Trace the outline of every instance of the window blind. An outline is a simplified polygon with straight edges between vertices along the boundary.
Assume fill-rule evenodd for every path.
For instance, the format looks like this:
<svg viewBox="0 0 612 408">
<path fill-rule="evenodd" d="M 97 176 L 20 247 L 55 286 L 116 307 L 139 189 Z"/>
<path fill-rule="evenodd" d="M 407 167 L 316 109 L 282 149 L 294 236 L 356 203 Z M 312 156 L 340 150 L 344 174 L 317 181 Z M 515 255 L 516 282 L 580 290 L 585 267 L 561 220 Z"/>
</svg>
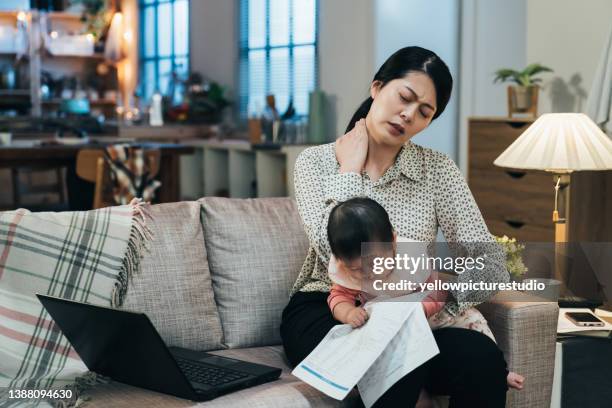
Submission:
<svg viewBox="0 0 612 408">
<path fill-rule="evenodd" d="M 297 115 L 308 115 L 308 95 L 318 84 L 317 72 L 318 0 L 240 0 L 239 75 L 239 109 L 242 119 L 264 109 L 266 94 L 275 94 L 276 107 L 281 114 L 286 110 L 292 99 Z"/>
<path fill-rule="evenodd" d="M 149 100 L 156 89 L 163 94 L 168 94 L 173 72 L 184 80 L 189 71 L 189 0 L 139 0 L 140 22 L 140 94 L 145 101 Z M 177 86 L 176 93 L 180 92 Z"/>
</svg>

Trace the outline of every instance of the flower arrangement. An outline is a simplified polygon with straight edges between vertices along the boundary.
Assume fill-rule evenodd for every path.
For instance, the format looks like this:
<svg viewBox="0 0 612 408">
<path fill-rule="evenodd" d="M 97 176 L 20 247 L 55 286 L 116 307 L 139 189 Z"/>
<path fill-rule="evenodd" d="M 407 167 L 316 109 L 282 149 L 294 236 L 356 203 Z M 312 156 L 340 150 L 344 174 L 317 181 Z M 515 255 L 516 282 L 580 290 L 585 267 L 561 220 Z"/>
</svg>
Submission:
<svg viewBox="0 0 612 408">
<path fill-rule="evenodd" d="M 528 269 L 523 262 L 522 255 L 525 245 L 517 242 L 515 238 L 511 238 L 505 235 L 502 237 L 495 236 L 496 242 L 502 246 L 506 254 L 506 266 L 509 273 L 513 280 L 519 280 L 524 276 Z"/>
</svg>

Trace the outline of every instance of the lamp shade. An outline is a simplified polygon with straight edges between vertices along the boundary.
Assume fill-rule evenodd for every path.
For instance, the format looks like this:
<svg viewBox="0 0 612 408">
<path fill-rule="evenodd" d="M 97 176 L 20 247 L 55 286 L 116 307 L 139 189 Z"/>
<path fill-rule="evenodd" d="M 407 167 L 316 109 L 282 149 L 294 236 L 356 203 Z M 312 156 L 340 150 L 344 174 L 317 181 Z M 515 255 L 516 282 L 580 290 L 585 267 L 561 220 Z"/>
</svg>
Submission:
<svg viewBox="0 0 612 408">
<path fill-rule="evenodd" d="M 562 172 L 586 170 L 607 170 L 612 169 L 612 141 L 589 117 L 581 113 L 552 113 L 542 115 L 513 142 L 493 163 L 498 166 L 519 169 L 547 170 L 557 172 Z"/>
</svg>

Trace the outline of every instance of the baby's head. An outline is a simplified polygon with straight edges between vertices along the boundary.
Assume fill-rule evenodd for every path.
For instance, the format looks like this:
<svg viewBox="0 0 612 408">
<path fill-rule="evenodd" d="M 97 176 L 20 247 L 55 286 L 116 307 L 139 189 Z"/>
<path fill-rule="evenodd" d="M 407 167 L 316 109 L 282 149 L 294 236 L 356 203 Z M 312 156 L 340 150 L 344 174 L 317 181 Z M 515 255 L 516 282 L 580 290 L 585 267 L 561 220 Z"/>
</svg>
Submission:
<svg viewBox="0 0 612 408">
<path fill-rule="evenodd" d="M 327 228 L 328 237 L 332 253 L 339 264 L 355 278 L 372 278 L 372 269 L 370 263 L 362 264 L 362 243 L 384 243 L 380 246 L 373 245 L 369 254 L 364 254 L 369 258 L 375 256 L 394 256 L 396 235 L 386 211 L 380 204 L 370 198 L 361 197 L 350 199 L 337 205 L 332 210 L 329 217 Z"/>
</svg>

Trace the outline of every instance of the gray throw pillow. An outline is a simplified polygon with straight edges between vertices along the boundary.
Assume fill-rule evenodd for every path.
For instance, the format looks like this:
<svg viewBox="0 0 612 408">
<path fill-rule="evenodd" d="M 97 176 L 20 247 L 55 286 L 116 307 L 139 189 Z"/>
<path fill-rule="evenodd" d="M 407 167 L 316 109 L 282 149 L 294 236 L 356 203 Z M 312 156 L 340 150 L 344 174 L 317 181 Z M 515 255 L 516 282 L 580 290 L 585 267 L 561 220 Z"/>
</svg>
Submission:
<svg viewBox="0 0 612 408">
<path fill-rule="evenodd" d="M 215 296 L 221 319 L 225 345 L 231 348 L 281 344 L 279 331 L 282 311 L 288 301 L 288 295 L 305 259 L 308 249 L 308 242 L 294 200 L 288 198 L 233 199 L 211 197 L 202 199 L 202 222 Z"/>
<path fill-rule="evenodd" d="M 141 272 L 131 278 L 122 308 L 147 314 L 167 345 L 182 347 L 198 350 L 212 350 L 222 348 L 222 331 L 218 312 L 214 300 L 202 228 L 200 221 L 200 204 L 196 202 L 180 202 L 155 205 L 149 207 L 153 220 L 147 219 L 147 226 L 152 230 L 153 240 L 150 244 L 150 252 L 146 252 L 141 262 Z"/>
</svg>

